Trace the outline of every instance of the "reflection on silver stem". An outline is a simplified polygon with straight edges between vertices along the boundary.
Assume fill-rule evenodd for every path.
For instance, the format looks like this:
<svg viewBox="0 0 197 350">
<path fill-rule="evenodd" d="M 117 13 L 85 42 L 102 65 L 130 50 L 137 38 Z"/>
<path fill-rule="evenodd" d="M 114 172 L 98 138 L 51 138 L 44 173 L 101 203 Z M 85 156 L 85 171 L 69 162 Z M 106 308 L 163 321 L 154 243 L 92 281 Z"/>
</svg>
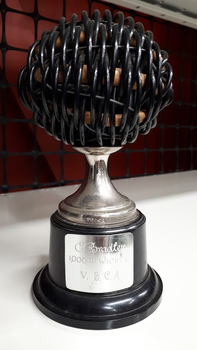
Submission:
<svg viewBox="0 0 197 350">
<path fill-rule="evenodd" d="M 88 148 L 76 148 L 77 151 L 85 154 L 89 165 L 89 169 L 83 182 L 79 189 L 75 193 L 68 197 L 59 204 L 59 214 L 63 220 L 74 223 L 77 225 L 97 227 L 117 227 L 137 219 L 138 213 L 136 210 L 135 203 L 126 197 L 122 195 L 116 190 L 109 177 L 107 169 L 107 163 L 110 154 L 119 150 L 121 148 L 115 147 L 106 147 L 96 148 L 90 147 Z"/>
</svg>

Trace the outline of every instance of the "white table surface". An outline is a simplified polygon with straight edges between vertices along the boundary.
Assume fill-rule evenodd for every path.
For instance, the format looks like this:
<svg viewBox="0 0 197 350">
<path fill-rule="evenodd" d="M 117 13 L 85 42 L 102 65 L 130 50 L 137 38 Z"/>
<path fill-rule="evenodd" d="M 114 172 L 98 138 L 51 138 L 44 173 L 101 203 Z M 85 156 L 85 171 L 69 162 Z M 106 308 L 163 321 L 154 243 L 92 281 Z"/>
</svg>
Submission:
<svg viewBox="0 0 197 350">
<path fill-rule="evenodd" d="M 47 264 L 49 249 L 49 217 L 57 208 L 58 203 L 68 195 L 74 192 L 78 186 L 71 186 L 15 193 L 0 195 L 0 350 L 35 350 L 39 349 L 94 350 L 117 350 L 121 349 L 160 350 L 197 350 L 197 171 L 187 172 L 114 181 L 116 188 L 136 202 L 137 207 L 147 216 L 147 243 L 148 263 L 161 275 L 164 285 L 164 291 L 161 305 L 151 316 L 136 324 L 123 328 L 112 330 L 96 331 L 76 329 L 59 324 L 51 320 L 41 313 L 34 304 L 31 295 L 31 285 L 35 275 L 41 267 Z"/>
</svg>

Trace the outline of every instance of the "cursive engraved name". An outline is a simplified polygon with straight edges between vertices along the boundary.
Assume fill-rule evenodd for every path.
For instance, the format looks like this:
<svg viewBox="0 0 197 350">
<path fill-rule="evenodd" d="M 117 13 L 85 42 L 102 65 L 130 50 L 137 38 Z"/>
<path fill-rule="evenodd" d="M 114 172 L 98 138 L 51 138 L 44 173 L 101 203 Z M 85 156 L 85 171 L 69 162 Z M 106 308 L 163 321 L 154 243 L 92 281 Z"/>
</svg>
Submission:
<svg viewBox="0 0 197 350">
<path fill-rule="evenodd" d="M 75 250 L 80 253 L 85 252 L 90 252 L 94 254 L 97 253 L 113 253 L 122 252 L 126 250 L 127 248 L 126 244 L 118 244 L 117 240 L 116 242 L 112 243 L 108 246 L 97 246 L 95 242 L 87 242 L 89 243 L 78 242 L 75 246 Z"/>
</svg>

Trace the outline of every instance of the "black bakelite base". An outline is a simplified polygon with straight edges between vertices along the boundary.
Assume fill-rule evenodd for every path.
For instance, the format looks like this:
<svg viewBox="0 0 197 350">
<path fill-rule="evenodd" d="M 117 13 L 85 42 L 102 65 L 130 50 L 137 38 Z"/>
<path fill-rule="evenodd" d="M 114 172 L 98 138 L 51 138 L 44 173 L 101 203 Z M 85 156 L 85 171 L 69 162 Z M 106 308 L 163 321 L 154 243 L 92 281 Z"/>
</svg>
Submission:
<svg viewBox="0 0 197 350">
<path fill-rule="evenodd" d="M 33 294 L 34 300 L 38 308 L 47 316 L 55 321 L 69 326 L 86 329 L 97 329 L 97 330 L 118 328 L 130 325 L 140 321 L 147 317 L 156 310 L 160 303 L 162 291 L 162 282 L 158 274 L 149 266 L 145 279 L 134 289 L 131 287 L 120 292 L 112 293 L 94 294 L 88 293 L 76 292 L 58 287 L 50 278 L 48 271 L 48 266 L 47 266 L 39 272 L 35 278 L 33 285 Z"/>
<path fill-rule="evenodd" d="M 132 232 L 133 238 L 134 262 L 134 281 L 131 287 L 107 293 L 94 293 L 71 290 L 66 287 L 65 274 L 65 246 L 66 236 L 68 233 L 71 237 L 80 231 L 81 235 L 89 235 L 93 232 L 92 228 L 77 227 L 62 221 L 56 211 L 51 218 L 51 230 L 50 245 L 49 264 L 40 271 L 35 278 L 33 284 L 33 298 L 38 308 L 48 317 L 62 324 L 74 327 L 86 329 L 112 329 L 127 326 L 135 323 L 147 317 L 156 310 L 160 303 L 162 291 L 162 282 L 159 276 L 146 262 L 146 246 L 145 217 L 140 211 L 138 220 L 124 227 L 109 229 L 104 229 L 94 228 L 94 235 L 103 234 L 109 237 L 117 233 L 123 235 L 127 232 Z"/>
</svg>

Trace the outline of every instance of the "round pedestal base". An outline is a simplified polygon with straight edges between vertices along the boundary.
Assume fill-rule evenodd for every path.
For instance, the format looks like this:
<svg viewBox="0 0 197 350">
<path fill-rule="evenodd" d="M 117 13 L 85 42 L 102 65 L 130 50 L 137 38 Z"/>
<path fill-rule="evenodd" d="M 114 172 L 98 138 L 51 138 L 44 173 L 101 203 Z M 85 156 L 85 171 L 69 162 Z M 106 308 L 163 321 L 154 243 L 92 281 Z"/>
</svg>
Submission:
<svg viewBox="0 0 197 350">
<path fill-rule="evenodd" d="M 147 266 L 147 272 L 145 277 L 140 284 L 120 291 L 108 293 L 88 293 L 72 291 L 58 286 L 52 281 L 49 274 L 48 265 L 38 273 L 33 282 L 33 294 L 34 300 L 38 308 L 48 317 L 62 324 L 74 327 L 86 329 L 110 329 L 122 327 L 130 325 L 140 321 L 147 317 L 156 310 L 160 303 L 162 291 L 162 282 L 158 274 L 149 266 Z"/>
</svg>

